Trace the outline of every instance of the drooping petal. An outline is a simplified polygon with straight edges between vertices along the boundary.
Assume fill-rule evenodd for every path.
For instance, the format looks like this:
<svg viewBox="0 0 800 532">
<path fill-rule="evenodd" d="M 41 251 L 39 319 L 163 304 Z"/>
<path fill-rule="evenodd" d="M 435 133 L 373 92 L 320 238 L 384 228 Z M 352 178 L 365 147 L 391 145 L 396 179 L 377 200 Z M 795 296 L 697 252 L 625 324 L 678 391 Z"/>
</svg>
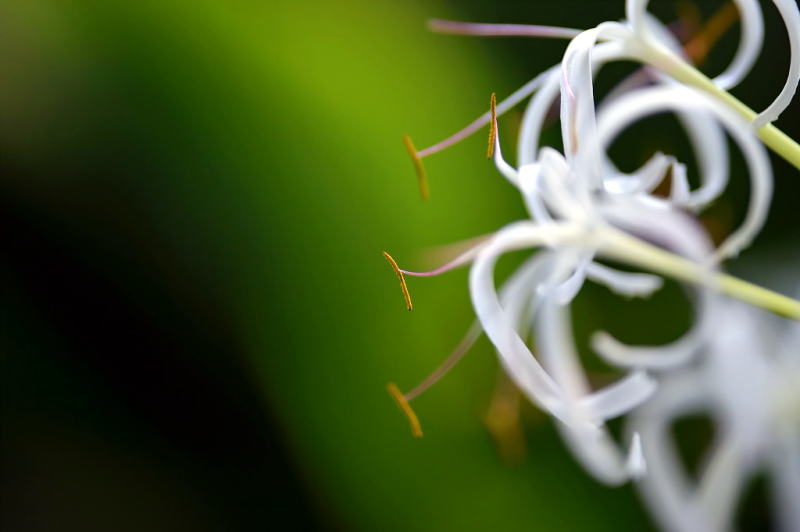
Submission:
<svg viewBox="0 0 800 532">
<path fill-rule="evenodd" d="M 637 485 L 649 510 L 661 528 L 667 530 L 706 531 L 703 513 L 692 502 L 694 487 L 682 464 L 672 440 L 671 426 L 674 421 L 685 413 L 697 410 L 702 411 L 708 396 L 703 376 L 696 372 L 670 376 L 662 381 L 655 396 L 632 414 L 628 424 L 629 431 L 640 434 L 642 451 L 647 463 L 647 474 L 638 481 Z"/>
<path fill-rule="evenodd" d="M 574 229 L 567 226 L 555 226 L 547 227 L 518 224 L 514 227 L 505 229 L 500 231 L 479 254 L 470 271 L 470 291 L 475 311 L 485 332 L 497 350 L 500 360 L 507 373 L 519 388 L 529 399 L 554 416 L 559 417 L 564 415 L 564 405 L 559 388 L 534 357 L 519 335 L 501 306 L 494 285 L 493 276 L 494 266 L 499 255 L 511 249 L 527 246 L 541 246 L 549 239 L 562 239 L 567 236 L 575 237 Z"/>
<path fill-rule="evenodd" d="M 590 473 L 601 482 L 610 485 L 618 485 L 627 481 L 631 476 L 627 458 L 602 425 L 595 412 L 591 411 L 583 398 L 589 396 L 590 390 L 575 349 L 567 307 L 557 304 L 552 297 L 544 297 L 536 323 L 536 335 L 539 351 L 546 367 L 563 391 L 566 414 L 571 423 L 564 425 L 558 425 L 559 430 L 575 456 Z M 655 390 L 655 383 L 651 383 L 650 389 L 651 393 Z M 637 397 L 641 402 L 648 397 Z"/>
</svg>

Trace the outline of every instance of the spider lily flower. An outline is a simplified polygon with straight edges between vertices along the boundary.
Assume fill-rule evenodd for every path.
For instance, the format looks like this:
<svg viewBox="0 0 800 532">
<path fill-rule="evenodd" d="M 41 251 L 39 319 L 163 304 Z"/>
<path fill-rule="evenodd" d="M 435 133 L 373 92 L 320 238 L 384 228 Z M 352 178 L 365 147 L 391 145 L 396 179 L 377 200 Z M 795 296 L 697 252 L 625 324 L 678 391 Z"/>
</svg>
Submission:
<svg viewBox="0 0 800 532">
<path fill-rule="evenodd" d="M 800 497 L 800 360 L 800 328 L 794 323 L 789 331 L 780 331 L 774 319 L 738 303 L 726 302 L 715 315 L 716 332 L 700 364 L 683 368 L 664 377 L 655 397 L 631 415 L 628 429 L 640 435 L 650 474 L 640 480 L 639 487 L 649 508 L 664 529 L 680 531 L 732 530 L 737 501 L 743 493 L 747 479 L 758 472 L 766 472 L 770 476 L 777 521 L 782 530 L 800 530 L 800 512 L 796 504 Z M 697 479 L 691 479 L 678 459 L 669 428 L 680 416 L 707 414 L 715 425 L 714 438 Z"/>
<path fill-rule="evenodd" d="M 653 86 L 622 85 L 596 107 L 592 82 L 597 71 L 610 61 L 631 60 L 663 67 L 680 54 L 680 46 L 663 25 L 645 13 L 646 1 L 630 0 L 627 23 L 607 22 L 583 32 L 514 26 L 434 22 L 433 27 L 441 32 L 483 35 L 533 35 L 571 38 L 561 63 L 540 74 L 497 106 L 493 97 L 490 111 L 455 135 L 422 151 L 409 148 L 421 176 L 421 158 L 443 150 L 490 123 L 490 155 L 500 173 L 518 190 L 532 219 L 511 223 L 444 266 L 430 272 L 411 272 L 392 265 L 401 280 L 409 309 L 410 301 L 402 275 L 431 276 L 471 263 L 469 289 L 478 321 L 458 348 L 433 375 L 407 394 L 394 394 L 404 407 L 446 372 L 467 351 L 482 329 L 492 342 L 505 372 L 529 400 L 554 417 L 567 445 L 586 470 L 603 483 L 618 484 L 645 474 L 652 431 L 632 433 L 625 451 L 605 429 L 605 421 L 645 408 L 659 387 L 659 375 L 686 367 L 698 353 L 709 352 L 720 304 L 717 264 L 745 248 L 762 228 L 772 193 L 771 170 L 764 146 L 757 140 L 753 126 L 732 108 L 700 90 L 681 85 L 662 71 L 647 71 Z M 678 340 L 659 346 L 627 346 L 602 330 L 592 337 L 592 348 L 603 360 L 625 372 L 616 383 L 593 390 L 576 353 L 570 321 L 570 303 L 589 279 L 627 296 L 647 296 L 663 284 L 659 275 L 616 270 L 598 261 L 604 256 L 674 275 L 700 285 L 686 288 L 694 308 L 694 324 Z M 619 133 L 640 119 L 661 112 L 674 112 L 684 127 L 699 164 L 700 187 L 691 189 L 685 165 L 669 154 L 658 153 L 629 175 L 618 170 L 606 152 Z M 729 171 L 726 133 L 736 142 L 748 166 L 751 186 L 750 203 L 743 223 L 714 251 L 705 232 L 692 217 L 725 190 Z M 745 16 L 759 15 L 758 22 L 745 22 L 738 54 L 717 83 L 734 85 L 747 73 L 758 53 L 761 37 L 760 12 L 752 0 L 740 0 L 736 4 Z M 503 158 L 496 117 L 533 94 L 521 124 L 516 169 Z M 507 251 L 540 248 L 497 290 L 494 281 L 494 264 Z M 548 110 L 560 99 L 560 122 L 564 153 L 539 144 Z M 670 251 L 668 267 L 659 267 L 664 255 L 644 251 L 648 241 Z M 791 9 L 781 0 L 775 0 L 789 27 L 793 22 Z M 672 189 L 666 198 L 654 192 L 669 175 Z M 536 355 L 525 341 L 531 333 L 535 337 Z M 775 101 L 768 112 L 786 103 Z"/>
<path fill-rule="evenodd" d="M 718 146 L 724 144 L 718 131 L 717 121 L 723 125 L 743 150 L 750 170 L 752 187 L 750 208 L 742 228 L 733 233 L 716 253 L 714 259 L 718 261 L 735 255 L 747 246 L 763 225 L 771 196 L 772 176 L 765 150 L 741 117 L 712 98 L 695 90 L 663 80 L 665 86 L 651 92 L 642 91 L 636 100 L 616 98 L 605 115 L 615 133 L 639 118 L 662 111 L 677 111 L 682 115 L 706 175 L 704 187 L 694 193 L 689 192 L 684 169 L 673 160 L 673 202 L 697 209 L 703 206 L 720 194 L 727 179 L 727 172 L 714 171 L 721 157 L 701 144 L 705 133 L 709 133 L 713 143 Z M 553 73 L 533 99 L 523 121 L 519 159 L 522 164 L 530 162 L 540 133 L 545 110 L 560 93 L 562 134 L 567 162 L 591 189 L 606 188 L 600 177 L 609 166 L 602 143 L 609 134 L 598 131 L 592 86 L 593 73 L 603 64 L 612 60 L 630 58 L 630 45 L 616 46 L 612 43 L 596 45 L 597 38 L 625 33 L 625 29 L 614 23 L 605 23 L 592 30 L 588 30 L 572 40 L 565 53 L 559 79 Z M 658 166 L 658 158 L 652 164 Z M 637 176 L 641 182 L 644 175 Z M 722 166 L 727 171 L 727 163 Z"/>
<path fill-rule="evenodd" d="M 561 240 L 566 243 L 582 237 L 583 227 L 562 224 L 541 225 L 529 222 L 518 222 L 498 232 L 478 254 L 470 271 L 470 290 L 476 314 L 484 331 L 495 346 L 500 361 L 509 376 L 527 397 L 561 422 L 559 426 L 575 452 L 595 477 L 608 484 L 619 484 L 641 473 L 641 461 L 638 439 L 634 438 L 627 456 L 620 452 L 603 426 L 605 420 L 625 414 L 645 401 L 655 391 L 655 383 L 645 372 L 633 371 L 614 384 L 596 391 L 590 390 L 578 364 L 564 307 L 555 301 L 552 295 L 540 293 L 535 289 L 562 266 L 558 263 L 571 260 L 566 252 L 552 251 L 541 252 L 525 263 L 506 284 L 502 292 L 509 295 L 498 297 L 494 287 L 493 268 L 499 256 L 507 250 Z M 525 307 L 538 305 L 537 338 L 544 343 L 541 350 L 544 366 L 533 354 L 523 339 L 528 326 L 522 318 L 526 314 Z"/>
<path fill-rule="evenodd" d="M 637 446 L 633 444 L 627 456 L 620 452 L 603 426 L 603 414 L 592 410 L 586 399 L 592 394 L 576 356 L 569 323 L 568 302 L 580 288 L 587 273 L 593 266 L 614 276 L 618 285 L 629 285 L 627 277 L 636 275 L 639 281 L 643 275 L 616 272 L 591 260 L 602 247 L 591 237 L 609 224 L 646 236 L 649 240 L 660 241 L 696 261 L 707 257 L 710 247 L 704 233 L 684 215 L 670 208 L 667 202 L 645 201 L 639 196 L 588 193 L 589 187 L 570 170 L 566 160 L 552 148 L 542 148 L 539 160 L 516 171 L 503 161 L 499 140 L 496 136 L 494 155 L 498 167 L 510 181 L 522 189 L 532 213 L 539 222 L 531 225 L 516 223 L 498 233 L 476 256 L 470 276 L 470 289 L 476 314 L 487 335 L 493 343 L 507 372 L 528 397 L 563 422 L 559 427 L 574 454 L 594 477 L 607 484 L 618 484 L 641 474 L 644 461 L 637 457 Z M 626 347 L 606 334 L 595 341 L 595 349 L 613 364 L 633 371 L 615 390 L 617 414 L 624 414 L 648 398 L 653 382 L 648 376 L 647 387 L 639 385 L 642 367 L 662 368 L 683 363 L 699 349 L 709 332 L 707 316 L 714 295 L 700 288 L 697 325 L 684 337 L 670 345 L 657 347 Z M 547 256 L 553 264 L 549 277 L 521 275 L 513 279 L 521 285 L 514 288 L 520 298 L 535 299 L 536 335 L 544 368 L 522 340 L 523 335 L 517 325 L 519 310 L 505 308 L 493 293 L 492 269 L 498 256 L 508 250 L 518 248 L 524 241 L 529 245 L 548 245 L 553 249 L 536 256 L 543 262 Z M 549 384 L 548 377 L 556 384 L 555 393 Z M 570 229 L 566 236 L 558 233 Z M 570 296 L 563 297 L 565 287 Z"/>
</svg>

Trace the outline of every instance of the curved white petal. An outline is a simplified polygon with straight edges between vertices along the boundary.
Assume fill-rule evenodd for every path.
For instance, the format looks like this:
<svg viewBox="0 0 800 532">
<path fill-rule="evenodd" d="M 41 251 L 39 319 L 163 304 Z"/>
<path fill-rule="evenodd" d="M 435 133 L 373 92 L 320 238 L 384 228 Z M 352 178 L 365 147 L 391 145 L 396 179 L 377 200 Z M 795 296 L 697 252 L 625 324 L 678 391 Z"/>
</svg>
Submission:
<svg viewBox="0 0 800 532">
<path fill-rule="evenodd" d="M 782 112 L 791 102 L 796 92 L 800 78 L 800 14 L 796 0 L 773 0 L 786 26 L 790 45 L 790 67 L 785 84 L 778 96 L 771 104 L 754 119 L 753 128 L 758 129 L 777 119 Z"/>
<path fill-rule="evenodd" d="M 585 253 L 579 257 L 571 275 L 560 283 L 555 289 L 553 295 L 557 304 L 564 305 L 571 303 L 585 283 L 588 267 L 592 262 L 594 255 L 593 250 Z"/>
<path fill-rule="evenodd" d="M 545 204 L 543 197 L 544 192 L 541 177 L 542 171 L 540 163 L 525 164 L 519 168 L 518 175 L 518 184 L 529 213 L 534 220 L 539 223 L 551 223 L 553 219 Z"/>
<path fill-rule="evenodd" d="M 611 194 L 633 194 L 653 191 L 663 179 L 667 171 L 675 159 L 660 152 L 655 152 L 643 166 L 631 174 L 620 173 L 606 157 L 604 161 L 604 167 L 603 186 L 604 190 Z"/>
<path fill-rule="evenodd" d="M 733 0 L 740 12 L 740 20 L 741 28 L 739 45 L 732 61 L 721 75 L 714 78 L 715 83 L 723 89 L 728 89 L 738 84 L 747 74 L 751 69 L 760 52 L 763 41 L 763 19 L 759 5 L 756 0 Z M 662 35 L 655 36 L 650 34 L 649 22 L 646 10 L 649 0 L 627 0 L 626 5 L 626 17 L 634 33 L 646 41 L 648 40 L 664 44 Z"/>
<path fill-rule="evenodd" d="M 519 179 L 517 170 L 515 169 L 503 158 L 500 141 L 500 136 L 496 121 L 493 126 L 495 134 L 494 136 L 493 161 L 497 169 L 510 183 L 516 187 L 519 187 Z"/>
<path fill-rule="evenodd" d="M 623 344 L 604 331 L 597 332 L 592 338 L 592 347 L 597 353 L 611 364 L 623 367 L 640 367 L 656 369 L 664 369 L 683 365 L 703 347 L 712 329 L 718 296 L 704 287 L 692 289 L 696 299 L 694 323 L 687 333 L 677 340 L 662 346 L 631 346 Z M 610 222 L 646 239 L 663 245 L 692 260 L 700 260 L 708 254 L 710 246 L 707 236 L 695 222 L 678 212 L 656 211 L 638 206 L 635 202 L 616 200 L 612 206 L 602 212 Z"/>
<path fill-rule="evenodd" d="M 628 31 L 616 23 L 606 22 L 597 27 L 583 32 L 572 40 L 565 51 L 562 62 L 561 95 L 561 113 L 562 139 L 566 158 L 575 172 L 584 182 L 593 187 L 599 186 L 601 173 L 601 148 L 597 138 L 593 89 L 593 79 L 595 68 L 607 60 L 601 56 L 601 61 L 597 62 L 592 59 L 599 38 L 612 35 L 623 35 Z"/>
<path fill-rule="evenodd" d="M 582 399 L 590 394 L 590 388 L 586 380 L 575 349 L 567 307 L 557 304 L 552 297 L 546 297 L 542 305 L 536 321 L 536 339 L 543 362 L 561 388 L 565 403 L 565 413 L 571 423 L 557 426 L 575 456 L 590 473 L 601 482 L 611 485 L 617 485 L 627 481 L 631 476 L 629 457 L 624 454 L 613 440 L 607 430 L 600 424 L 597 416 Z M 629 400 L 631 394 L 627 391 L 620 393 L 618 390 L 617 395 L 626 395 L 623 400 Z M 655 391 L 655 383 L 650 381 L 649 392 Z M 635 398 L 644 401 L 648 396 Z"/>
<path fill-rule="evenodd" d="M 734 256 L 749 244 L 762 227 L 767 215 L 772 193 L 772 177 L 770 164 L 764 147 L 753 134 L 747 124 L 734 112 L 696 90 L 685 87 L 672 86 L 641 89 L 630 94 L 625 98 L 612 103 L 601 117 L 602 121 L 598 123 L 598 131 L 603 143 L 606 147 L 619 132 L 633 122 L 645 116 L 659 112 L 681 110 L 711 113 L 722 123 L 740 147 L 748 165 L 751 181 L 751 198 L 744 223 L 727 238 L 715 253 L 714 261 Z"/>
<path fill-rule="evenodd" d="M 674 420 L 684 413 L 702 410 L 708 397 L 703 376 L 697 372 L 673 376 L 662 383 L 656 395 L 631 416 L 628 427 L 631 431 L 640 434 L 643 455 L 647 464 L 648 472 L 637 484 L 650 511 L 664 530 L 701 532 L 707 530 L 703 514 L 692 502 L 694 487 L 687 474 L 672 442 L 670 428 Z"/>
<path fill-rule="evenodd" d="M 713 80 L 720 88 L 729 89 L 739 84 L 749 73 L 761 51 L 764 31 L 763 19 L 759 3 L 755 0 L 733 0 L 739 10 L 740 32 L 740 38 L 738 47 L 733 59 L 723 72 L 717 76 Z"/>
<path fill-rule="evenodd" d="M 556 238 L 557 226 L 545 228 L 531 224 L 518 224 L 514 227 L 501 230 L 479 254 L 470 271 L 470 292 L 476 314 L 484 330 L 496 349 L 501 362 L 509 376 L 523 393 L 533 402 L 556 417 L 562 417 L 564 413 L 564 405 L 559 388 L 537 361 L 523 341 L 500 304 L 495 290 L 493 276 L 494 266 L 499 255 L 511 249 L 528 246 L 538 246 L 544 244 L 548 238 Z M 544 235 L 549 229 L 550 235 Z"/>
<path fill-rule="evenodd" d="M 678 119 L 682 124 L 688 135 L 700 170 L 701 184 L 700 188 L 691 192 L 686 207 L 693 209 L 700 209 L 713 200 L 724 190 L 728 180 L 729 165 L 727 144 L 723 130 L 715 119 L 705 113 L 687 112 L 676 111 Z M 645 85 L 650 81 L 669 85 L 678 83 L 669 76 L 651 67 L 644 67 L 615 87 L 604 99 L 598 109 L 598 115 L 602 115 L 611 103 L 630 92 Z M 661 43 L 678 55 L 682 54 L 681 44 L 662 23 L 651 17 L 647 17 L 650 30 L 654 32 Z M 646 174 L 650 177 L 656 181 L 645 180 L 643 173 L 646 168 L 659 169 L 655 167 L 649 167 L 650 163 L 665 163 L 653 160 L 660 154 L 655 154 L 647 165 L 630 176 L 642 179 L 640 191 L 652 191 L 664 175 Z M 604 183 L 608 191 L 619 192 L 609 187 L 609 179 L 613 180 L 619 172 L 607 158 L 603 161 L 604 167 Z M 634 183 L 626 177 L 629 192 L 633 190 Z"/>
<path fill-rule="evenodd" d="M 588 278 L 596 282 L 604 285 L 617 294 L 630 297 L 648 297 L 663 286 L 663 279 L 655 275 L 642 273 L 633 273 L 620 271 L 596 262 L 594 262 L 587 267 L 587 274 Z"/>
</svg>

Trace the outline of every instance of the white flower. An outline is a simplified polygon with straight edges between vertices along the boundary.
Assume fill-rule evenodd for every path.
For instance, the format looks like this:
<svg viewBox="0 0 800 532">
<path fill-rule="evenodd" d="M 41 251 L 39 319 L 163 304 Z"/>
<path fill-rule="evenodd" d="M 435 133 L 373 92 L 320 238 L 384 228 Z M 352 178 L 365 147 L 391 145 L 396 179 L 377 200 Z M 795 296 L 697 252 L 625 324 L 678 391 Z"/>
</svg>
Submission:
<svg viewBox="0 0 800 532">
<path fill-rule="evenodd" d="M 772 176 L 768 158 L 752 124 L 731 107 L 699 89 L 682 85 L 661 70 L 647 70 L 651 84 L 642 87 L 623 82 L 597 109 L 592 85 L 596 72 L 609 61 L 632 60 L 669 70 L 683 64 L 679 44 L 660 23 L 645 12 L 647 1 L 629 0 L 626 22 L 607 22 L 587 31 L 532 26 L 474 25 L 436 21 L 432 26 L 439 31 L 480 35 L 529 35 L 571 38 L 561 63 L 542 73 L 497 106 L 458 134 L 416 154 L 416 160 L 447 148 L 491 121 L 494 162 L 500 173 L 519 190 L 532 220 L 513 222 L 440 269 L 422 274 L 398 269 L 399 274 L 429 276 L 472 262 L 469 289 L 479 325 L 494 345 L 504 370 L 528 399 L 553 416 L 569 448 L 590 474 L 609 485 L 644 476 L 652 490 L 681 491 L 650 477 L 663 473 L 665 460 L 657 443 L 651 441 L 656 430 L 646 416 L 639 433 L 635 423 L 625 452 L 605 428 L 606 420 L 649 408 L 662 376 L 689 366 L 710 368 L 722 375 L 713 360 L 690 364 L 697 353 L 722 351 L 714 331 L 723 324 L 721 296 L 708 286 L 724 287 L 716 273 L 720 263 L 748 246 L 764 224 L 772 192 Z M 592 390 L 575 350 L 569 306 L 588 278 L 626 296 L 646 296 L 661 287 L 662 279 L 654 274 L 619 271 L 598 261 L 607 256 L 698 283 L 687 290 L 694 305 L 695 322 L 682 338 L 662 346 L 628 346 L 602 331 L 594 335 L 592 345 L 599 356 L 625 372 L 625 376 L 607 387 Z M 691 190 L 685 166 L 673 156 L 657 153 L 634 173 L 623 174 L 608 157 L 607 150 L 618 134 L 637 120 L 659 112 L 677 113 L 699 162 L 701 186 Z M 743 223 L 715 250 L 694 216 L 725 190 L 729 176 L 726 133 L 736 142 L 748 166 L 751 183 L 750 203 Z M 759 52 L 763 31 L 759 6 L 754 0 L 736 2 L 744 17 L 740 46 L 731 64 L 715 82 L 721 87 L 732 87 L 747 74 Z M 782 0 L 774 0 L 791 33 L 792 65 L 784 91 L 756 120 L 757 125 L 774 118 L 788 104 L 798 80 L 797 34 L 800 24 L 797 6 Z M 516 168 L 504 160 L 495 118 L 532 94 L 521 125 Z M 499 257 L 510 250 L 542 248 L 496 290 L 493 269 Z M 559 100 L 563 153 L 539 143 L 548 111 Z M 460 357 L 477 335 L 475 328 L 442 369 L 401 399 L 408 402 L 425 389 Z M 653 191 L 669 176 L 672 190 L 667 198 L 655 195 Z M 525 341 L 533 335 L 537 350 L 535 354 Z M 659 461 L 654 469 L 647 464 L 652 454 Z M 750 416 L 764 418 L 762 408 Z"/>
<path fill-rule="evenodd" d="M 800 499 L 800 327 L 794 324 L 790 331 L 780 331 L 775 319 L 737 303 L 727 302 L 715 314 L 715 334 L 701 363 L 665 376 L 655 397 L 634 413 L 628 427 L 640 435 L 649 472 L 638 484 L 646 502 L 661 525 L 668 530 L 685 531 L 732 530 L 736 504 L 744 490 L 747 478 L 764 471 L 770 478 L 777 520 L 782 530 L 800 530 L 800 510 L 796 504 Z M 669 429 L 683 415 L 709 415 L 714 425 L 714 438 L 697 479 L 691 480 L 678 458 Z"/>
</svg>

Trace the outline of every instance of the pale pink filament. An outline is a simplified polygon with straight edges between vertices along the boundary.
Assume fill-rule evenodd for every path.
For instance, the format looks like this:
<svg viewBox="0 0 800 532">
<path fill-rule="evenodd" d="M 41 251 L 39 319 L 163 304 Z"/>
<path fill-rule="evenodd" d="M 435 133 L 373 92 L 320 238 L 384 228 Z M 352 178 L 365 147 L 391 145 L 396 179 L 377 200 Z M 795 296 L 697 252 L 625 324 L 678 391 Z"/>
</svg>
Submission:
<svg viewBox="0 0 800 532">
<path fill-rule="evenodd" d="M 400 269 L 399 271 L 406 275 L 417 277 L 430 277 L 437 276 L 450 271 L 471 262 L 478 253 L 489 241 L 488 239 L 480 242 L 470 248 L 466 251 L 442 266 L 433 270 L 425 272 L 416 272 Z"/>
<path fill-rule="evenodd" d="M 460 142 L 485 126 L 490 120 L 490 114 L 487 112 L 459 132 L 436 144 L 418 152 L 417 155 L 422 158 L 444 150 Z"/>
<path fill-rule="evenodd" d="M 482 327 L 476 322 L 475 322 L 458 345 L 450 355 L 444 360 L 440 366 L 423 381 L 412 390 L 404 395 L 407 401 L 410 401 L 422 394 L 449 372 L 467 353 L 475 343 L 482 333 Z"/>
<path fill-rule="evenodd" d="M 559 38 L 572 39 L 582 31 L 577 29 L 558 27 L 534 25 L 508 24 L 494 24 L 472 23 L 431 19 L 428 25 L 431 31 L 448 34 L 461 35 L 495 37 L 528 37 Z"/>
</svg>

